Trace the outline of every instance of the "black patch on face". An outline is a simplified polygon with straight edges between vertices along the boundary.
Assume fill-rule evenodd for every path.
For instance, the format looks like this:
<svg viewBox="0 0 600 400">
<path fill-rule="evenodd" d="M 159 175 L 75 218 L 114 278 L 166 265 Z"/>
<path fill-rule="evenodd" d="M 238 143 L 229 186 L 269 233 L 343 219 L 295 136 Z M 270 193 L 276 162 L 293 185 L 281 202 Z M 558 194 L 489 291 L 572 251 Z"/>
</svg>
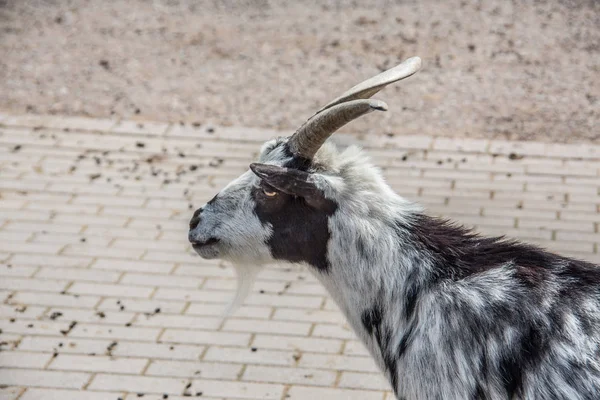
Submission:
<svg viewBox="0 0 600 400">
<path fill-rule="evenodd" d="M 310 173 L 296 169 L 265 164 L 260 164 L 254 163 L 250 165 L 250 169 L 267 184 L 271 187 L 278 189 L 279 191 L 295 197 L 300 197 L 304 199 L 307 204 L 316 209 L 323 211 L 325 214 L 330 215 L 336 211 L 338 205 L 332 200 L 327 198 L 324 194 L 322 190 L 318 188 Z"/>
<path fill-rule="evenodd" d="M 306 262 L 322 272 L 327 272 L 329 268 L 329 261 L 327 257 L 327 246 L 330 236 L 328 225 L 328 218 L 338 207 L 332 200 L 328 207 L 323 210 L 315 208 L 307 204 L 303 198 L 294 196 L 281 192 L 261 181 L 261 186 L 253 189 L 252 196 L 255 202 L 255 213 L 261 222 L 272 227 L 273 233 L 267 243 L 274 258 L 291 262 Z M 263 190 L 278 192 L 276 196 L 270 197 L 265 195 Z"/>
</svg>

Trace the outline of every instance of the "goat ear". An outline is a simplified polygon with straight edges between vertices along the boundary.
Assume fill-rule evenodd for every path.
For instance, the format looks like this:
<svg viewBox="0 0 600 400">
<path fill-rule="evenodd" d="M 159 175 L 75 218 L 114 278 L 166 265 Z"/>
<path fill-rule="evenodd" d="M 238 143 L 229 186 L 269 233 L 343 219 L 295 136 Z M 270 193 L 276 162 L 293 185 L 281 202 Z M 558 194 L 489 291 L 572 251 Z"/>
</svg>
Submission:
<svg viewBox="0 0 600 400">
<path fill-rule="evenodd" d="M 336 203 L 332 200 L 325 198 L 323 191 L 316 186 L 313 174 L 304 171 L 267 164 L 252 163 L 249 168 L 260 178 L 271 186 L 284 193 L 295 196 L 304 198 L 307 203 L 311 206 L 331 214 L 337 207 Z"/>
</svg>

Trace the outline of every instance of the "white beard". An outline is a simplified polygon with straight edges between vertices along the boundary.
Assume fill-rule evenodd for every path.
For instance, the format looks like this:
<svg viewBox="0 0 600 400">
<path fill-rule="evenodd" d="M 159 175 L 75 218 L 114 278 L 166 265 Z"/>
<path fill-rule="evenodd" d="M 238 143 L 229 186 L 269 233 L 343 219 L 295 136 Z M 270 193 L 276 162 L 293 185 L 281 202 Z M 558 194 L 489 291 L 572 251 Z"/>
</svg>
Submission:
<svg viewBox="0 0 600 400">
<path fill-rule="evenodd" d="M 236 292 L 231 302 L 224 311 L 223 318 L 231 316 L 245 301 L 254 285 L 254 283 L 258 274 L 263 268 L 262 266 L 254 265 L 243 265 L 234 263 L 233 266 L 236 272 L 237 282 Z"/>
</svg>

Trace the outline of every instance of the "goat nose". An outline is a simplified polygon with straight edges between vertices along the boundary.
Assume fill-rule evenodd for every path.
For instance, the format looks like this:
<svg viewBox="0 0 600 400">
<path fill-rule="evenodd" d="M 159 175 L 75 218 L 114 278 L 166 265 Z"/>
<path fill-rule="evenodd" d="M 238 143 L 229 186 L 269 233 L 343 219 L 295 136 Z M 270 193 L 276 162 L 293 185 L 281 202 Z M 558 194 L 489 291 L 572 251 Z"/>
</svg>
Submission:
<svg viewBox="0 0 600 400">
<path fill-rule="evenodd" d="M 202 213 L 203 209 L 204 208 L 199 208 L 199 209 L 195 211 L 193 215 L 191 221 L 190 219 L 189 226 L 190 230 L 195 229 L 198 225 L 200 222 L 200 214 Z"/>
<path fill-rule="evenodd" d="M 196 230 L 195 232 L 192 228 L 188 233 L 188 241 L 193 244 L 195 244 L 199 241 L 198 240 L 196 237 Z"/>
</svg>

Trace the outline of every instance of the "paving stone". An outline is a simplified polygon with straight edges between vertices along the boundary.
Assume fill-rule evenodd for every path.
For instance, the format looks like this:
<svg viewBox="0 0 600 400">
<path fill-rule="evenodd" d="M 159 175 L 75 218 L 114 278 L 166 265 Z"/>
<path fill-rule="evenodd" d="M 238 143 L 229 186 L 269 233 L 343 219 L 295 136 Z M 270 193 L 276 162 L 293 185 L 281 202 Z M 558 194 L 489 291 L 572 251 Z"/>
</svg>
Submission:
<svg viewBox="0 0 600 400">
<path fill-rule="evenodd" d="M 316 324 L 311 336 L 328 338 L 347 339 L 355 339 L 355 334 L 350 328 L 345 325 L 319 324 Z"/>
<path fill-rule="evenodd" d="M 189 398 L 195 395 L 189 392 L 182 396 L 172 395 L 168 395 L 168 400 L 189 400 Z M 165 394 L 144 394 L 143 399 L 146 400 L 163 400 Z M 124 400 L 139 400 L 138 393 L 131 393 L 122 398 Z M 202 394 L 202 400 L 225 400 L 220 397 L 207 397 Z"/>
<path fill-rule="evenodd" d="M 21 393 L 27 389 L 16 386 L 2 386 L 4 387 L 0 387 L 0 400 L 17 400 L 20 396 Z"/>
<path fill-rule="evenodd" d="M 19 291 L 11 298 L 11 302 L 18 304 L 27 304 L 61 307 L 82 307 L 91 308 L 100 302 L 101 298 L 97 296 L 86 296 L 67 294 L 66 292 L 63 294 L 55 293 L 35 292 Z"/>
<path fill-rule="evenodd" d="M 108 374 L 100 373 L 95 376 L 88 387 L 91 390 L 118 391 L 126 391 L 138 393 L 158 393 L 181 394 L 186 386 L 186 379 L 174 378 L 152 377 L 130 375 Z"/>
<path fill-rule="evenodd" d="M 252 343 L 252 347 L 256 347 L 258 349 L 276 349 L 298 351 L 303 351 L 321 353 L 329 353 L 334 354 L 339 353 L 342 343 L 342 341 L 338 339 L 329 339 L 309 337 L 297 337 L 281 335 L 263 334 L 256 334 Z"/>
<path fill-rule="evenodd" d="M 189 307 L 186 310 L 186 314 L 192 315 L 211 316 L 222 316 L 226 309 L 226 305 L 219 304 L 191 303 Z M 259 319 L 269 319 L 269 318 L 273 311 L 273 307 L 247 306 L 242 306 L 232 314 L 234 317 Z"/>
<path fill-rule="evenodd" d="M 122 326 L 115 326 L 79 323 L 69 332 L 69 337 L 78 338 L 95 338 L 122 339 L 146 341 L 155 341 L 158 337 L 161 331 L 159 328 L 142 328 Z"/>
<path fill-rule="evenodd" d="M 155 360 L 148 368 L 145 374 L 149 376 L 183 377 L 188 378 L 217 379 L 236 380 L 243 367 L 238 365 L 222 363 L 206 362 L 173 361 L 171 360 Z"/>
<path fill-rule="evenodd" d="M 87 383 L 91 376 L 90 374 L 70 371 L 70 372 L 23 369 L 4 369 L 0 375 L 0 385 L 15 385 L 33 387 L 63 388 L 80 389 Z"/>
<path fill-rule="evenodd" d="M 117 281 L 120 277 L 122 273 L 110 271 L 89 269 L 81 268 L 71 268 L 49 267 L 41 267 L 36 274 L 36 278 L 51 278 L 64 276 L 69 278 L 69 280 L 80 281 L 86 281 L 98 283 L 104 283 L 108 282 L 113 283 Z"/>
<path fill-rule="evenodd" d="M 261 320 L 241 319 L 231 318 L 224 323 L 223 330 L 227 331 L 244 332 L 267 333 L 285 334 L 294 335 L 299 335 L 303 336 L 307 335 L 311 327 L 310 323 L 299 322 L 269 321 Z"/>
<path fill-rule="evenodd" d="M 82 354 L 89 355 L 93 353 L 101 355 L 105 353 L 106 350 L 113 341 L 106 339 L 90 339 L 66 338 L 61 335 L 61 337 L 31 336 L 24 337 L 20 342 L 18 348 L 23 351 L 41 352 L 45 353 L 76 354 Z"/>
<path fill-rule="evenodd" d="M 339 383 L 339 387 L 344 388 L 387 391 L 391 390 L 391 386 L 383 376 L 379 373 L 371 373 L 343 372 Z"/>
<path fill-rule="evenodd" d="M 143 273 L 131 273 L 127 272 L 123 277 L 119 283 L 127 284 L 156 287 L 156 286 L 177 287 L 198 288 L 204 280 L 199 278 L 193 277 L 170 276 L 170 275 Z"/>
<path fill-rule="evenodd" d="M 100 310 L 112 310 L 121 312 L 128 311 L 151 314 L 155 314 L 159 309 L 161 312 L 172 313 L 180 313 L 186 306 L 185 302 L 172 301 L 159 299 L 145 299 L 120 297 L 118 294 L 117 296 L 104 298 L 97 307 Z"/>
<path fill-rule="evenodd" d="M 78 400 L 82 399 L 82 392 L 75 390 L 70 390 L 42 388 L 29 388 L 21 398 L 20 396 L 20 400 Z M 115 400 L 122 396 L 122 392 L 96 392 L 88 390 L 85 393 L 85 400 Z"/>
<path fill-rule="evenodd" d="M 161 342 L 172 343 L 197 344 L 232 346 L 241 346 L 246 347 L 249 343 L 251 338 L 251 334 L 247 333 L 219 332 L 195 330 L 175 329 L 168 328 L 160 338 Z"/>
<path fill-rule="evenodd" d="M 96 324 L 119 325 L 124 325 L 134 320 L 136 314 L 132 312 L 116 311 L 110 311 L 102 310 L 91 309 L 59 307 L 51 307 L 45 314 L 43 318 L 45 320 L 75 321 Z"/>
<path fill-rule="evenodd" d="M 322 354 L 304 353 L 300 359 L 297 365 L 304 367 L 321 368 L 325 368 L 345 371 L 368 372 L 379 372 L 374 360 L 369 357 Z"/>
<path fill-rule="evenodd" d="M 69 282 L 65 280 L 38 279 L 34 278 L 28 278 L 14 277 L 10 278 L 6 277 L 0 283 L 0 289 L 23 290 L 31 290 L 57 292 L 63 291 L 67 286 Z"/>
<path fill-rule="evenodd" d="M 119 340 L 118 345 L 112 349 L 112 354 L 116 356 L 137 357 L 148 357 L 155 361 L 163 359 L 170 363 L 174 360 L 185 360 L 190 361 L 199 360 L 205 350 L 205 346 L 199 345 L 189 345 L 148 342 L 127 341 Z"/>
<path fill-rule="evenodd" d="M 30 353 L 19 351 L 2 351 L 0 354 L 0 364 L 4 368 L 20 368 L 39 369 L 43 369 L 50 360 L 51 358 L 51 354 L 34 353 Z"/>
<path fill-rule="evenodd" d="M 240 382 L 213 380 L 193 380 L 188 393 L 202 393 L 202 396 L 224 396 L 228 398 L 243 399 L 255 399 L 276 400 L 281 398 L 283 394 L 284 386 L 279 384 L 266 384 L 260 383 Z"/>
<path fill-rule="evenodd" d="M 10 319 L 19 317 L 25 319 L 37 319 L 41 317 L 46 312 L 46 307 L 27 305 L 25 304 L 14 303 L 10 304 L 0 304 L 0 317 Z"/>
<path fill-rule="evenodd" d="M 39 269 L 39 267 L 33 266 L 15 265 L 11 263 L 9 264 L 0 264 L 0 276 L 13 277 L 30 277 L 36 273 Z"/>
<path fill-rule="evenodd" d="M 336 388 L 336 389 L 300 386 L 293 386 L 288 393 L 288 399 L 299 399 L 322 398 L 330 400 L 382 400 L 383 392 L 361 390 L 341 389 Z"/>
<path fill-rule="evenodd" d="M 344 349 L 344 353 L 343 354 L 347 355 L 368 356 L 370 355 L 368 351 L 364 345 L 360 342 L 356 340 L 351 340 L 346 342 Z"/>
<path fill-rule="evenodd" d="M 162 313 L 156 314 L 151 314 L 139 317 L 135 323 L 136 326 L 159 327 L 185 328 L 192 329 L 197 328 L 215 330 L 221 325 L 223 319 L 212 317 L 199 317 L 184 315 L 172 315 Z"/>
<path fill-rule="evenodd" d="M 140 374 L 144 368 L 148 363 L 148 359 L 138 358 L 119 358 L 97 355 L 93 356 L 85 355 L 59 355 L 54 358 L 48 368 L 50 370 L 80 371 L 89 372 L 103 372 L 129 374 Z"/>
<path fill-rule="evenodd" d="M 334 371 L 330 371 L 315 369 L 310 369 L 294 367 L 289 368 L 283 367 L 277 367 L 250 365 L 245 371 L 242 379 L 246 381 L 289 384 L 297 384 L 313 386 L 333 386 L 337 375 Z"/>
</svg>

